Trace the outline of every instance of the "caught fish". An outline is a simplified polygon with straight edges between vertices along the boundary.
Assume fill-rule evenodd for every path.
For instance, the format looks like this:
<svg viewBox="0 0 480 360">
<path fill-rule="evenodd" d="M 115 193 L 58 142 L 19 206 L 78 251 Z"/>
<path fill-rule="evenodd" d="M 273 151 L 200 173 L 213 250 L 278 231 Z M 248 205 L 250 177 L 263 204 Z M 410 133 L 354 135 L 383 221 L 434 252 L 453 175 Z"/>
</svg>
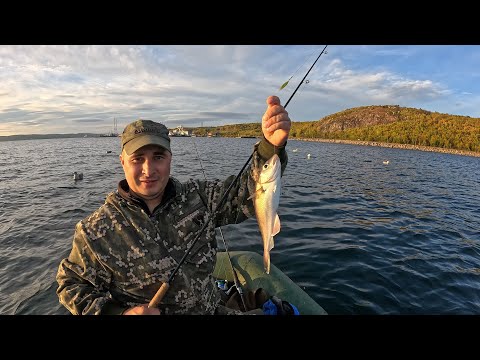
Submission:
<svg viewBox="0 0 480 360">
<path fill-rule="evenodd" d="M 261 233 L 264 250 L 263 258 L 264 260 L 264 267 L 267 274 L 270 272 L 270 252 L 274 245 L 274 241 L 273 237 L 280 232 L 280 220 L 277 211 L 280 199 L 281 181 L 281 163 L 278 155 L 274 154 L 263 166 L 256 180 L 255 188 L 255 192 L 253 196 L 253 200 L 257 222 Z"/>
</svg>

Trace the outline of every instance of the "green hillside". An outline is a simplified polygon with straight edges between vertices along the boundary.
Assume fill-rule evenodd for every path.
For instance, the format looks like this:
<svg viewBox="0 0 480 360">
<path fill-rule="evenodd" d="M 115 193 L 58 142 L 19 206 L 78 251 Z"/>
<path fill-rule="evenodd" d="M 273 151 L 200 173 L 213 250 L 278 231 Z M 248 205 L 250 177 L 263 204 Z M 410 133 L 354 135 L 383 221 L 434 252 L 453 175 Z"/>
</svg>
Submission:
<svg viewBox="0 0 480 360">
<path fill-rule="evenodd" d="M 480 152 L 480 118 L 476 118 L 432 112 L 421 109 L 402 107 L 395 105 L 385 105 L 383 106 L 367 106 L 348 109 L 325 117 L 317 121 L 297 122 L 293 120 L 290 138 L 310 138 L 347 140 L 394 143 L 462 150 Z M 198 136 L 204 136 L 209 132 L 225 137 L 261 136 L 260 122 L 254 123 L 232 125 L 204 128 L 196 128 L 190 129 Z"/>
</svg>

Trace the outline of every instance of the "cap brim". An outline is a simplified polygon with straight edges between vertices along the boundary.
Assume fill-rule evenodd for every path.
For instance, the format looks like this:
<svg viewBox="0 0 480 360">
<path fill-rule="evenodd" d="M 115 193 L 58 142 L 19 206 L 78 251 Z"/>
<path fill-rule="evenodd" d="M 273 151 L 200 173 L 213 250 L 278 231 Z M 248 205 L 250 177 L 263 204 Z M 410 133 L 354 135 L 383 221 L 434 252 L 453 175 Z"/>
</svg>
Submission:
<svg viewBox="0 0 480 360">
<path fill-rule="evenodd" d="M 124 149 L 128 156 L 135 152 L 142 147 L 148 145 L 157 145 L 163 147 L 171 153 L 170 142 L 166 139 L 158 136 L 150 135 L 144 135 L 133 139 L 124 144 Z"/>
</svg>

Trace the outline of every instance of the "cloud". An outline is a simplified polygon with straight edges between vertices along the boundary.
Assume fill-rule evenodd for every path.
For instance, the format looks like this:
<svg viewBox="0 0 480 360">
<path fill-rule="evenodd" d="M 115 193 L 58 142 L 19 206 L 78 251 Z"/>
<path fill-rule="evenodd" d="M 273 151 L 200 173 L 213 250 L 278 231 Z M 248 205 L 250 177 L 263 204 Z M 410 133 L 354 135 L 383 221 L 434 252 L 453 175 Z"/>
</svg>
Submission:
<svg viewBox="0 0 480 360">
<path fill-rule="evenodd" d="M 197 126 L 208 121 L 218 124 L 259 121 L 266 108 L 265 98 L 273 94 L 278 95 L 284 104 L 290 98 L 324 46 L 196 45 L 141 46 L 133 45 L 42 45 L 20 46 L 0 46 L 0 125 L 5 133 L 11 125 L 11 133 L 52 132 L 72 133 L 81 132 L 105 133 L 111 130 L 114 117 L 120 127 L 138 118 L 147 118 L 172 124 Z M 291 117 L 300 121 L 313 120 L 347 108 L 376 104 L 387 104 L 447 110 L 451 113 L 458 110 L 471 111 L 470 116 L 480 116 L 480 111 L 472 102 L 478 99 L 479 87 L 477 79 L 480 73 L 477 65 L 480 58 L 480 47 L 410 46 L 332 46 L 327 49 L 328 53 L 320 58 L 287 107 Z M 18 128 L 18 124 L 36 124 L 34 129 Z M 289 85 L 280 92 L 278 87 L 289 79 Z"/>
</svg>

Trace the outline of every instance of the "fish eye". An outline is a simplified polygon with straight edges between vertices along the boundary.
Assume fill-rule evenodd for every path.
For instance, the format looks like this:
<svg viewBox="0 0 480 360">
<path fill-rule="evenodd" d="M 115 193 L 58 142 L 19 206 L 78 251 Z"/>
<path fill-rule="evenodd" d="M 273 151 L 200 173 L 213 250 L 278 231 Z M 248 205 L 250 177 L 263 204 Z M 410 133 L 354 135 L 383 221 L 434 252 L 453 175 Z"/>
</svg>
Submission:
<svg viewBox="0 0 480 360">
<path fill-rule="evenodd" d="M 265 169 L 269 168 L 268 167 L 268 165 L 266 162 L 263 167 Z"/>
</svg>

